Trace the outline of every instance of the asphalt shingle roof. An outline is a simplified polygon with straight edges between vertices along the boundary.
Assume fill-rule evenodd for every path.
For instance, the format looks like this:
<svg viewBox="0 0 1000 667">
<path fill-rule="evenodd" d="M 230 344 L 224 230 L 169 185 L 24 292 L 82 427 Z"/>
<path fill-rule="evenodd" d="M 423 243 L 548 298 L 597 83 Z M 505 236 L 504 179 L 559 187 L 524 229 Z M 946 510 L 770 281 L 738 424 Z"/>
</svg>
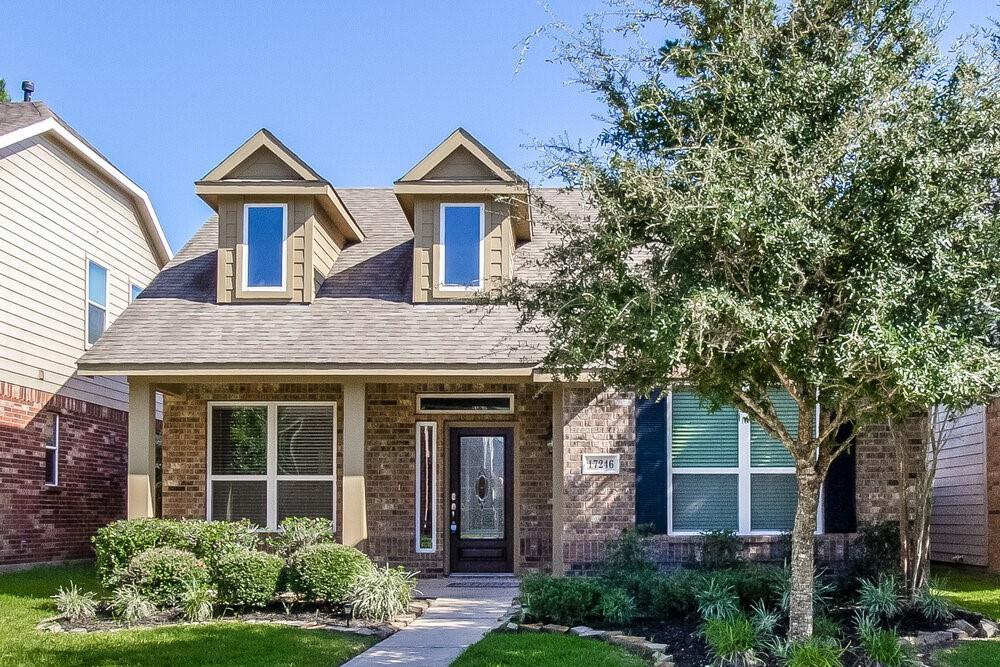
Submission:
<svg viewBox="0 0 1000 667">
<path fill-rule="evenodd" d="M 216 304 L 217 219 L 212 216 L 139 297 L 80 360 L 81 368 L 96 370 L 122 367 L 189 368 L 215 364 L 236 367 L 342 368 L 383 367 L 413 368 L 460 365 L 511 367 L 531 366 L 539 360 L 545 343 L 540 335 L 516 331 L 517 313 L 508 307 L 487 310 L 465 304 L 413 304 L 411 296 L 413 234 L 391 188 L 337 190 L 367 238 L 343 251 L 311 304 Z M 515 266 L 529 263 L 555 237 L 536 219 L 534 239 L 515 250 Z M 578 193 L 539 188 L 535 192 L 553 207 L 582 215 L 586 213 Z"/>
</svg>

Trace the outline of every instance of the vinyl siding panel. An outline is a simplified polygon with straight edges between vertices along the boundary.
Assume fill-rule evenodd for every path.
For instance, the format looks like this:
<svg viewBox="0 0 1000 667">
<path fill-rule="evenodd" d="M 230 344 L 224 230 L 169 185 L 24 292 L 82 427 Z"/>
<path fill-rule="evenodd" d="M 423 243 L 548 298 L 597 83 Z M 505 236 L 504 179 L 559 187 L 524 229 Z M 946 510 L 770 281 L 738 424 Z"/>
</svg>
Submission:
<svg viewBox="0 0 1000 667">
<path fill-rule="evenodd" d="M 933 492 L 934 496 L 931 531 L 932 537 L 932 559 L 950 561 L 958 559 L 965 563 L 976 565 L 987 565 L 987 542 L 985 464 L 985 407 L 978 406 L 958 416 L 953 425 L 947 430 L 945 443 L 940 454 Z"/>
<path fill-rule="evenodd" d="M 314 292 L 318 290 L 329 273 L 345 244 L 343 237 L 333 228 L 332 222 L 318 209 L 312 223 L 312 235 Z"/>
<path fill-rule="evenodd" d="M 108 269 L 108 324 L 128 306 L 130 281 L 147 286 L 159 269 L 146 233 L 129 196 L 81 163 L 57 141 L 36 137 L 0 150 L 0 355 L 0 380 L 120 409 L 127 409 L 127 385 L 122 378 L 82 378 L 75 375 L 75 363 L 85 349 L 86 263 L 89 258 Z"/>
</svg>

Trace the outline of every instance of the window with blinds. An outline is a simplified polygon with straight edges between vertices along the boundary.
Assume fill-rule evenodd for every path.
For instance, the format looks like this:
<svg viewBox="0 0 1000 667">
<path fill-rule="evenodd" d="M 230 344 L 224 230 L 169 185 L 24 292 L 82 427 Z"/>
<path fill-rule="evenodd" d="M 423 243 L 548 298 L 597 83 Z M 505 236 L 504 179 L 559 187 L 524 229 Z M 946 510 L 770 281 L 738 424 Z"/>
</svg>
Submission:
<svg viewBox="0 0 1000 667">
<path fill-rule="evenodd" d="M 285 403 L 270 402 L 246 404 L 210 404 L 208 519 L 235 520 L 246 519 L 263 528 L 275 529 L 282 520 L 289 517 L 335 518 L 336 405 L 332 403 Z"/>
</svg>

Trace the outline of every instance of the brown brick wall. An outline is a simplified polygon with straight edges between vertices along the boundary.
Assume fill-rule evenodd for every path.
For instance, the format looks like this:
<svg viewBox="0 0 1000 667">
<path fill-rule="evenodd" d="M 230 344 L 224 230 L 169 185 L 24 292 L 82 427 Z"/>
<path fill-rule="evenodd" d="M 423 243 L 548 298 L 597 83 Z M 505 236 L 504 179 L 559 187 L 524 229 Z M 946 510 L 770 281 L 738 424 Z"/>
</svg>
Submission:
<svg viewBox="0 0 1000 667">
<path fill-rule="evenodd" d="M 859 524 L 887 521 L 899 521 L 898 509 L 900 485 L 896 448 L 887 425 L 873 425 L 856 438 L 856 478 L 857 518 Z M 923 460 L 925 451 L 919 418 L 907 423 L 905 434 L 910 457 L 914 462 Z M 911 470 L 910 478 L 917 473 Z"/>
<path fill-rule="evenodd" d="M 98 528 L 125 515 L 126 483 L 127 413 L 79 400 L 58 396 L 8 383 L 0 383 L 0 566 L 93 557 L 89 539 Z M 44 411 L 54 411 L 60 415 L 58 487 L 48 487 L 44 485 L 45 454 L 43 437 Z"/>
<path fill-rule="evenodd" d="M 1000 571 L 1000 399 L 991 402 L 986 409 L 986 475 L 987 529 L 987 554 L 988 566 L 990 570 Z"/>
</svg>

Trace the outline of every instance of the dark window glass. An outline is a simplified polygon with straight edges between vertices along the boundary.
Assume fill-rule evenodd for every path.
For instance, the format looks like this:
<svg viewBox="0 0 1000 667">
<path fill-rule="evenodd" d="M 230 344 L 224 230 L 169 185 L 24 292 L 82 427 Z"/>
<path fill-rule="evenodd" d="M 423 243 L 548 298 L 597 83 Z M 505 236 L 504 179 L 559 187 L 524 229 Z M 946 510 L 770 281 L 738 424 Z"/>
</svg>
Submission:
<svg viewBox="0 0 1000 667">
<path fill-rule="evenodd" d="M 333 481 L 295 481 L 279 480 L 277 484 L 277 519 L 279 523 L 287 517 L 333 518 Z"/>
<path fill-rule="evenodd" d="M 332 475 L 334 454 L 333 441 L 334 416 L 332 406 L 278 406 L 277 413 L 278 425 L 278 475 Z"/>
<path fill-rule="evenodd" d="M 267 408 L 263 407 L 212 407 L 212 475 L 266 475 Z"/>
<path fill-rule="evenodd" d="M 465 412 L 469 411 L 482 412 L 499 411 L 510 412 L 512 408 L 512 398 L 508 396 L 487 397 L 469 396 L 422 396 L 420 400 L 419 411 Z"/>
<path fill-rule="evenodd" d="M 236 521 L 243 519 L 247 519 L 259 526 L 267 526 L 266 498 L 267 492 L 267 481 L 212 481 L 212 520 Z"/>
<path fill-rule="evenodd" d="M 58 479 L 59 415 L 48 412 L 43 414 L 43 439 L 45 450 L 45 483 L 49 485 L 58 485 Z"/>
</svg>

